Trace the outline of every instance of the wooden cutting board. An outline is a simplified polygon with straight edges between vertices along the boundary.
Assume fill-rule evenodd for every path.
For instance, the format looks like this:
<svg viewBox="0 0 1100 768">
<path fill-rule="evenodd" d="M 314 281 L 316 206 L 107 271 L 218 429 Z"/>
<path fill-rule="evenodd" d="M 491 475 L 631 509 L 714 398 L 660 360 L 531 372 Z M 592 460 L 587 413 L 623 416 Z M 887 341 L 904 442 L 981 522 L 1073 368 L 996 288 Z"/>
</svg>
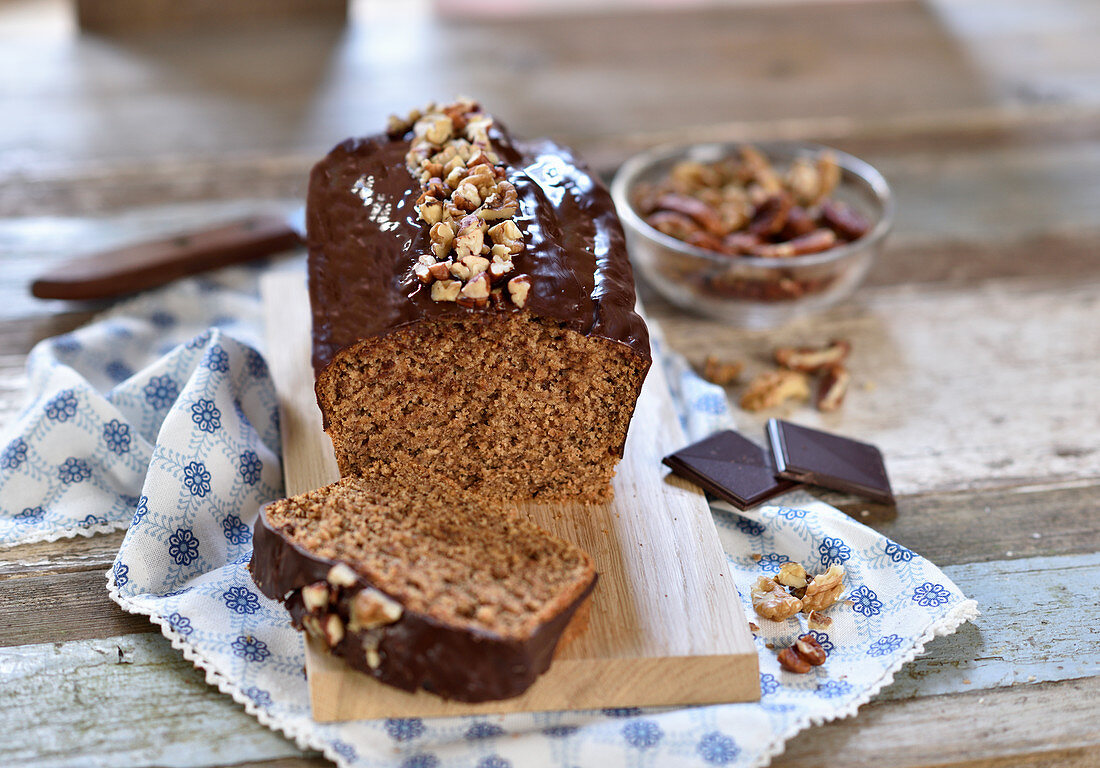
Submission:
<svg viewBox="0 0 1100 768">
<path fill-rule="evenodd" d="M 603 505 L 533 504 L 524 507 L 537 523 L 584 548 L 595 560 L 599 574 L 586 629 L 559 650 L 550 668 L 522 697 L 473 705 L 448 701 L 423 691 L 410 695 L 348 668 L 342 661 L 307 642 L 306 660 L 314 719 L 324 721 L 387 717 L 452 715 L 636 706 L 682 705 L 755 700 L 760 696 L 757 652 L 710 513 L 700 490 L 668 474 L 659 459 L 685 443 L 660 365 L 652 367 L 645 382 L 614 483 L 614 501 Z M 339 479 L 331 444 L 322 429 L 313 389 L 308 295 L 301 274 L 272 274 L 262 281 L 269 361 L 280 403 L 285 480 L 288 495 L 309 490 Z"/>
</svg>

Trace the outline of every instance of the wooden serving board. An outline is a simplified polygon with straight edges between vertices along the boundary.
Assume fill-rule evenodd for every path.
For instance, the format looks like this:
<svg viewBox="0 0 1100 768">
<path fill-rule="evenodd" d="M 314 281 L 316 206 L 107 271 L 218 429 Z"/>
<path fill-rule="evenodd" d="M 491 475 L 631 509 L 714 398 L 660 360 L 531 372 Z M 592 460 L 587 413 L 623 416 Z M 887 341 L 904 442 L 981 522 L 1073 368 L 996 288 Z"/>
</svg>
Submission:
<svg viewBox="0 0 1100 768">
<path fill-rule="evenodd" d="M 757 653 L 710 514 L 701 491 L 666 472 L 659 459 L 684 443 L 661 367 L 654 366 L 646 378 L 614 485 L 614 501 L 601 505 L 561 504 L 525 505 L 525 509 L 537 523 L 586 549 L 595 560 L 599 576 L 586 629 L 559 650 L 549 670 L 521 697 L 475 705 L 448 701 L 423 691 L 410 695 L 348 668 L 343 661 L 307 643 L 307 666 L 314 719 L 324 721 L 403 716 L 426 716 L 636 706 L 680 705 L 756 700 L 760 696 Z M 298 274 L 271 274 L 263 282 L 269 361 L 280 401 L 285 479 L 288 495 L 322 486 L 339 478 L 330 441 L 322 430 L 310 363 L 310 321 L 305 283 Z"/>
</svg>

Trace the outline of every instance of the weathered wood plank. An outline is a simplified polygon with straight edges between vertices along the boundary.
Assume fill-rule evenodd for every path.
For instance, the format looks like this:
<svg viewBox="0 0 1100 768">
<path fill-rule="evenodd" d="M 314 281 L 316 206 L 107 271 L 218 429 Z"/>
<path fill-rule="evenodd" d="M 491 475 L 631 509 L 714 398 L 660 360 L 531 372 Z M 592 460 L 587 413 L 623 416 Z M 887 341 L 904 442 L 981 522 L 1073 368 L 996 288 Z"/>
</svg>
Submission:
<svg viewBox="0 0 1100 768">
<path fill-rule="evenodd" d="M 470 91 L 506 114 L 522 133 L 547 132 L 577 143 L 639 129 L 668 130 L 742 117 L 880 116 L 996 104 L 1095 103 L 1098 91 L 1089 76 L 1089 43 L 1099 24 L 1088 4 L 1067 5 L 1063 14 L 1002 13 L 997 25 L 961 22 L 966 16 L 911 0 L 904 2 L 695 8 L 664 11 L 599 11 L 520 18 L 464 14 L 438 19 L 422 4 L 373 4 L 369 13 L 354 17 L 345 34 L 304 26 L 234 35 L 230 46 L 224 34 L 128 39 L 110 46 L 51 30 L 9 38 L 0 49 L 0 107 L 9 117 L 0 133 L 0 156 L 20 165 L 84 158 L 151 157 L 169 151 L 185 156 L 214 151 L 226 156 L 249 150 L 267 153 L 307 148 L 313 153 L 365 126 L 380 125 L 388 111 L 445 94 Z M 1058 35 L 1059 45 L 1040 57 L 1022 55 L 1020 48 L 1039 31 Z M 434 41 L 430 46 L 394 46 L 394 39 Z M 491 60 L 461 55 L 468 50 L 494 50 Z M 157 131 L 148 130 L 150 115 L 157 116 Z M 533 75 L 539 78 L 539 89 L 527 87 Z"/>
<path fill-rule="evenodd" d="M 963 625 L 956 634 L 936 640 L 930 652 L 907 666 L 878 698 L 897 699 L 1004 687 L 1019 684 L 1100 676 L 1100 657 L 1090 651 L 1100 646 L 1100 627 L 1090 621 L 1081 621 L 1082 610 L 1093 603 L 1100 592 L 1100 553 L 1067 557 L 1033 558 L 1004 562 L 967 564 L 945 568 L 947 575 L 970 597 L 977 600 L 983 615 L 977 622 Z"/>
<path fill-rule="evenodd" d="M 789 742 L 786 751 L 771 764 L 777 768 L 819 768 L 839 760 L 848 768 L 915 768 L 919 766 L 1042 765 L 1095 765 L 1100 755 L 1100 725 L 1095 716 L 1095 702 L 1100 695 L 1100 679 L 1093 678 L 1040 685 L 1022 685 L 998 691 L 926 697 L 902 702 L 875 702 L 861 709 L 858 717 L 834 722 L 804 732 Z"/>
<path fill-rule="evenodd" d="M 22 766 L 88 765 L 92 755 L 110 755 L 112 763 L 139 766 L 170 763 L 181 768 L 233 764 L 289 767 L 326 765 L 318 758 L 301 759 L 299 750 L 246 715 L 241 707 L 203 683 L 203 677 L 159 636 L 132 637 L 0 649 L 0 666 L 9 671 L 0 721 L 7 735 L 5 757 Z M 812 729 L 794 739 L 776 766 L 822 766 L 840 760 L 853 767 L 954 765 L 963 766 L 997 765 L 1013 755 L 1032 760 L 1048 757 L 1053 765 L 1072 765 L 1082 754 L 1095 756 L 1100 745 L 1100 730 L 1091 705 L 1100 694 L 1100 678 L 1009 687 L 990 691 L 875 702 L 863 708 L 859 717 Z M 141 712 L 142 728 L 132 728 L 134 713 Z"/>
<path fill-rule="evenodd" d="M 124 531 L 97 535 L 88 538 L 80 537 L 60 541 L 35 543 L 0 550 L 0 583 L 8 576 L 35 576 L 84 571 L 91 571 L 102 574 L 112 565 L 124 536 Z"/>
<path fill-rule="evenodd" d="M 0 717 L 5 732 L 3 752 L 5 765 L 36 766 L 206 766 L 303 754 L 290 742 L 259 724 L 231 699 L 205 683 L 204 674 L 190 665 L 161 635 L 129 636 L 102 640 L 0 648 L 0 669 L 4 670 L 4 694 Z"/>
<path fill-rule="evenodd" d="M 1047 682 L 1100 674 L 1100 661 L 1082 651 L 1100 640 L 1100 629 L 1080 625 L 1081 610 L 1100 589 L 1100 555 L 1090 553 L 1069 556 L 1039 557 L 948 566 L 946 572 L 966 594 L 978 600 L 983 615 L 974 625 L 965 625 L 954 636 L 934 642 L 927 655 L 908 667 L 882 696 L 889 698 L 970 691 L 1028 681 Z M 157 631 L 145 618 L 122 613 L 108 597 L 102 585 L 102 573 L 113 559 L 94 569 L 72 573 L 27 574 L 0 580 L 0 646 L 103 638 L 126 632 L 143 633 Z M 931 528 L 954 506 L 947 505 L 928 520 Z M 988 521 L 991 530 L 1009 524 L 993 514 Z M 24 547 L 11 550 L 4 555 L 13 557 Z"/>
<path fill-rule="evenodd" d="M 895 508 L 872 504 L 852 496 L 815 491 L 815 495 L 942 566 L 1007 559 L 1100 552 L 1100 533 L 1095 524 L 1097 511 L 1100 507 L 1100 484 L 1086 481 L 1061 488 L 1048 483 L 1041 486 L 945 494 L 922 494 L 900 497 Z"/>
<path fill-rule="evenodd" d="M 158 631 L 145 617 L 124 612 L 106 596 L 104 571 L 82 571 L 34 576 L 10 576 L 0 580 L 0 646 L 14 646 L 42 642 L 45 637 L 54 643 L 134 633 L 148 633 Z"/>
<path fill-rule="evenodd" d="M 1071 284 L 1060 281 L 988 281 L 972 288 L 903 286 L 862 291 L 852 302 L 823 315 L 798 321 L 771 332 L 748 332 L 671 312 L 666 305 L 649 306 L 649 313 L 661 321 L 671 344 L 697 362 L 710 353 L 747 360 L 746 378 L 770 366 L 775 346 L 819 342 L 838 337 L 851 339 L 853 385 L 841 410 L 831 415 L 796 406 L 755 414 L 737 410 L 738 425 L 748 436 L 761 435 L 767 417 L 788 415 L 798 422 L 873 442 L 882 449 L 895 491 L 903 495 L 971 489 L 986 490 L 1037 483 L 1076 482 L 1100 477 L 1100 350 L 1096 319 L 1100 310 L 1100 279 L 1080 279 Z"/>
</svg>

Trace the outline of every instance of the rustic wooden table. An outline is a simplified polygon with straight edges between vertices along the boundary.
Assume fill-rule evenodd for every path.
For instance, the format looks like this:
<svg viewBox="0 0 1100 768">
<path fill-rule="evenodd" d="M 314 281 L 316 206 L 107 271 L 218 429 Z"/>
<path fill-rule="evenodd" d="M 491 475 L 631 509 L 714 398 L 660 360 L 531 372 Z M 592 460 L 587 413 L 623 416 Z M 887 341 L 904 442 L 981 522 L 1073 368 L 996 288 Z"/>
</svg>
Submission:
<svg viewBox="0 0 1100 768">
<path fill-rule="evenodd" d="M 709 352 L 746 358 L 753 372 L 774 344 L 844 336 L 853 340 L 854 389 L 841 413 L 820 420 L 804 409 L 797 418 L 880 444 L 901 497 L 895 514 L 836 494 L 824 498 L 937 563 L 982 606 L 982 619 L 932 647 L 856 717 L 805 731 L 774 764 L 784 766 L 1083 766 L 1100 764 L 1100 631 L 1093 616 L 1100 584 L 1100 111 L 1100 6 L 1089 1 L 955 0 L 722 7 L 668 14 L 621 11 L 534 19 L 434 18 L 422 4 L 357 5 L 347 30 L 268 28 L 247 34 L 113 40 L 75 35 L 61 0 L 0 3 L 0 426 L 12 422 L 26 398 L 25 356 L 36 340 L 77 327 L 103 306 L 34 301 L 25 290 L 31 275 L 65 256 L 262 211 L 288 211 L 298 204 L 309 164 L 337 139 L 376 128 L 389 111 L 458 92 L 476 94 L 521 133 L 545 133 L 574 145 L 605 171 L 637 149 L 672 138 L 807 138 L 834 144 L 876 164 L 896 189 L 899 211 L 894 237 L 855 300 L 825 316 L 771 333 L 745 333 L 681 314 L 647 293 L 649 312 L 663 323 L 671 344 L 698 362 Z M 214 688 L 142 618 L 124 614 L 107 598 L 103 577 L 121 540 L 120 534 L 0 550 L 0 761 L 7 765 L 324 765 L 260 725 Z M 760 421 L 744 415 L 741 425 L 751 433 Z M 10 675 L 16 657 L 29 674 Z"/>
</svg>

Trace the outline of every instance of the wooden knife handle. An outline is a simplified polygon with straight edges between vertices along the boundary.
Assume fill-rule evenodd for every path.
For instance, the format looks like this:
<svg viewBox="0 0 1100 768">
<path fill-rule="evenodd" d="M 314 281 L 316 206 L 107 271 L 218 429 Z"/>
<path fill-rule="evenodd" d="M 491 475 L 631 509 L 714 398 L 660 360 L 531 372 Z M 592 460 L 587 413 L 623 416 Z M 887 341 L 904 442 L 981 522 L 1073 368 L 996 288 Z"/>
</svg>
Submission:
<svg viewBox="0 0 1100 768">
<path fill-rule="evenodd" d="M 102 252 L 69 260 L 38 277 L 31 286 L 32 294 L 38 298 L 80 300 L 109 298 L 155 287 L 185 276 L 220 267 L 256 259 L 300 246 L 300 236 L 281 217 L 254 217 L 209 230 L 141 243 L 120 249 Z"/>
</svg>

